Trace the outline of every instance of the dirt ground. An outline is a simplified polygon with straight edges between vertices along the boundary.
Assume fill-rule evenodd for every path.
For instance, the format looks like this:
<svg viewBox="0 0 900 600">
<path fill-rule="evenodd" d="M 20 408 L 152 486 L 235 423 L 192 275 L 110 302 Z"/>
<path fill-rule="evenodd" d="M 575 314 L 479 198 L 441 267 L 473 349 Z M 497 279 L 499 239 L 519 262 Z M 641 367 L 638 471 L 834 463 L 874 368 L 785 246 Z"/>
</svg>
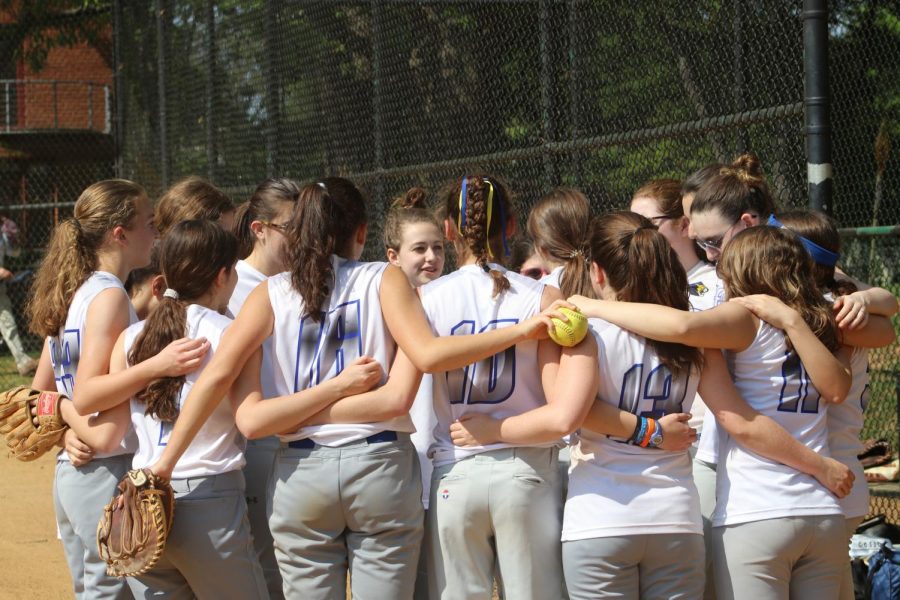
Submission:
<svg viewBox="0 0 900 600">
<path fill-rule="evenodd" d="M 0 454 L 0 577 L 4 583 L 0 588 L 0 600 L 20 600 L 24 598 L 39 598 L 43 600 L 69 599 L 73 597 L 72 586 L 61 543 L 57 538 L 52 499 L 52 486 L 55 463 L 55 453 L 50 453 L 33 462 L 24 463 Z"/>
</svg>

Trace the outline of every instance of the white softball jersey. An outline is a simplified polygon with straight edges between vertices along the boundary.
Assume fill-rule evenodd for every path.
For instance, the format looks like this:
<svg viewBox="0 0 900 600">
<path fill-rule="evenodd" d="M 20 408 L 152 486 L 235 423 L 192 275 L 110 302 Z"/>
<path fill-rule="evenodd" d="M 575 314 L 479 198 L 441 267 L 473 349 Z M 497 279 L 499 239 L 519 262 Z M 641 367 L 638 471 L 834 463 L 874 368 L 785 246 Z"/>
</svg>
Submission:
<svg viewBox="0 0 900 600">
<path fill-rule="evenodd" d="M 433 374 L 424 374 L 409 414 L 416 431 L 411 436 L 411 440 L 416 449 L 421 469 L 423 507 L 428 510 L 432 474 L 433 468 L 431 460 L 428 456 L 428 452 L 435 438 L 435 430 L 438 424 L 434 407 Z"/>
<path fill-rule="evenodd" d="M 854 484 L 850 494 L 839 501 L 845 517 L 850 518 L 865 516 L 869 510 L 869 492 L 863 468 L 857 456 L 862 451 L 863 445 L 859 438 L 863 424 L 864 412 L 869 399 L 869 371 L 868 350 L 863 348 L 854 348 L 850 360 L 852 384 L 844 403 L 828 405 L 827 415 L 828 442 L 832 457 L 851 468 L 855 477 Z"/>
<path fill-rule="evenodd" d="M 560 290 L 560 283 L 562 275 L 565 267 L 561 265 L 556 267 L 551 270 L 551 272 L 544 276 L 539 280 L 540 283 L 554 287 Z"/>
<path fill-rule="evenodd" d="M 717 275 L 715 266 L 701 260 L 690 269 L 687 273 L 689 288 L 689 299 L 691 311 L 699 312 L 713 308 L 724 301 L 724 286 L 721 280 Z M 711 413 L 707 416 L 708 408 L 698 394 L 691 405 L 689 426 L 697 430 L 698 438 L 694 445 L 698 450 L 697 456 L 707 462 L 715 463 L 716 448 L 715 441 L 717 437 L 715 419 Z"/>
<path fill-rule="evenodd" d="M 582 429 L 579 444 L 574 451 L 563 521 L 562 541 L 640 534 L 703 534 L 698 493 L 693 482 L 691 461 L 688 451 L 672 452 L 636 446 L 617 438 Z M 643 338 L 600 319 L 588 319 L 598 347 L 598 365 L 600 377 L 599 400 L 637 415 L 658 418 L 666 414 L 688 411 L 695 396 L 699 378 L 695 371 L 674 376 Z"/>
<path fill-rule="evenodd" d="M 270 299 L 275 319 L 272 338 L 274 353 L 274 382 L 278 395 L 286 395 L 310 388 L 339 374 L 345 366 L 361 356 L 371 356 L 380 363 L 385 373 L 383 384 L 395 356 L 396 346 L 382 316 L 379 294 L 382 276 L 388 263 L 367 263 L 348 260 L 333 255 L 331 259 L 336 282 L 323 308 L 324 315 L 319 323 L 307 316 L 303 298 L 292 288 L 289 272 L 270 277 L 268 281 Z M 333 424 L 306 426 L 291 434 L 279 436 L 284 442 L 307 438 L 325 446 L 337 446 L 356 441 L 386 430 L 412 433 L 414 428 L 408 414 L 387 421 L 359 424 Z"/>
<path fill-rule="evenodd" d="M 761 320 L 756 338 L 747 350 L 728 354 L 736 387 L 746 403 L 761 414 L 772 418 L 800 442 L 821 455 L 829 456 L 826 405 L 813 385 L 798 355 L 788 347 L 784 333 Z M 842 514 L 836 498 L 813 477 L 782 464 L 763 457 L 739 445 L 721 429 L 719 436 L 719 465 L 716 490 L 717 504 L 712 517 L 713 526 L 730 525 L 791 516 L 816 516 Z"/>
<path fill-rule="evenodd" d="M 514 446 L 505 442 L 483 446 L 460 448 L 453 445 L 449 433 L 450 425 L 462 415 L 469 413 L 484 413 L 500 419 L 524 413 L 546 404 L 538 363 L 538 341 L 528 340 L 464 368 L 434 375 L 434 407 L 437 423 L 434 442 L 429 452 L 435 467 L 454 462 L 479 453 Z M 540 312 L 544 284 L 509 271 L 498 265 L 490 264 L 491 268 L 502 271 L 511 284 L 510 289 L 494 298 L 492 278 L 476 265 L 467 265 L 420 288 L 423 306 L 434 331 L 437 336 L 469 335 L 514 325 Z M 549 443 L 542 446 L 549 447 L 557 444 Z"/>
<path fill-rule="evenodd" d="M 57 336 L 48 337 L 50 357 L 58 392 L 71 398 L 80 357 L 81 347 L 84 337 L 84 327 L 89 307 L 98 294 L 109 288 L 119 289 L 127 299 L 127 293 L 121 281 L 113 274 L 101 271 L 94 271 L 78 289 L 74 295 L 67 314 L 65 324 Z M 105 458 L 133 452 L 136 442 L 133 434 L 129 431 L 119 448 L 110 452 L 94 454 L 94 458 Z M 128 307 L 130 324 L 139 320 L 129 300 Z M 64 449 L 58 456 L 58 460 L 70 460 Z"/>
<path fill-rule="evenodd" d="M 262 282 L 266 281 L 267 277 L 244 260 L 238 260 L 235 266 L 238 278 L 237 283 L 228 304 L 228 311 L 236 318 L 250 293 Z"/>
<path fill-rule="evenodd" d="M 235 267 L 238 277 L 238 281 L 228 304 L 228 311 L 232 316 L 232 318 L 236 318 L 250 293 L 269 278 L 243 260 L 238 260 Z M 263 398 L 272 398 L 278 395 L 272 374 L 274 370 L 272 340 L 271 336 L 263 342 L 262 349 L 263 353 L 261 367 L 261 386 Z"/>
<path fill-rule="evenodd" d="M 227 396 L 218 403 L 178 462 L 172 474 L 173 479 L 210 476 L 228 472 L 243 467 L 246 440 L 236 427 L 232 405 Z M 211 346 L 199 369 L 187 375 L 178 397 L 177 404 L 179 411 L 202 371 L 213 357 L 224 331 L 232 323 L 231 319 L 203 306 L 192 304 L 187 306 L 186 327 L 186 336 L 191 338 L 206 337 Z M 164 423 L 154 416 L 146 414 L 147 405 L 131 398 L 131 420 L 138 439 L 138 447 L 133 460 L 133 468 L 144 468 L 157 462 L 164 451 L 173 427 L 173 422 Z M 143 321 L 130 326 L 126 331 L 125 348 L 126 356 L 145 325 Z"/>
</svg>

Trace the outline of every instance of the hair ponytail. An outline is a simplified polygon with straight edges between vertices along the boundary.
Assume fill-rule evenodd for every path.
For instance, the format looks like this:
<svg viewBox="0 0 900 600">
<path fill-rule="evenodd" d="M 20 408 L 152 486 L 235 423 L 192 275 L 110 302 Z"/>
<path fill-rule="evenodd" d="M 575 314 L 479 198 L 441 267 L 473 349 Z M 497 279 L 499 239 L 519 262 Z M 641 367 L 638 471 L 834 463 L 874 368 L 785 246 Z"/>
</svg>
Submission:
<svg viewBox="0 0 900 600">
<path fill-rule="evenodd" d="M 560 282 L 560 288 L 564 297 L 578 294 L 590 297 L 594 296 L 590 280 L 589 266 L 590 262 L 590 247 L 588 241 L 591 214 L 589 201 L 583 193 L 578 190 L 570 188 L 559 188 L 542 197 L 534 206 L 529 215 L 527 228 L 537 250 L 557 263 L 561 263 L 564 267 Z"/>
<path fill-rule="evenodd" d="M 94 183 L 82 192 L 75 205 L 72 218 L 62 222 L 54 229 L 44 257 L 39 267 L 26 309 L 29 319 L 29 328 L 36 334 L 43 337 L 58 335 L 65 322 L 69 306 L 77 290 L 97 268 L 97 253 L 106 241 L 107 234 L 117 226 L 129 227 L 133 225 L 139 199 L 147 201 L 144 189 L 136 183 L 120 179 L 112 179 Z"/>
<path fill-rule="evenodd" d="M 512 208 L 508 190 L 504 184 L 495 178 L 483 175 L 466 176 L 450 188 L 446 196 L 447 218 L 456 223 L 457 230 L 460 235 L 460 245 L 471 255 L 475 257 L 477 265 L 490 275 L 494 283 L 492 296 L 496 297 L 510 288 L 510 284 L 503 272 L 491 268 L 488 261 L 490 257 L 501 257 L 506 251 L 506 230 L 509 220 L 512 216 Z"/>
<path fill-rule="evenodd" d="M 347 179 L 333 177 L 304 185 L 300 190 L 287 232 L 288 240 L 288 255 L 292 286 L 304 300 L 307 315 L 316 322 L 320 322 L 334 283 L 334 273 L 331 258 L 332 254 L 341 255 L 346 252 L 359 227 L 367 223 L 366 206 L 361 192 Z"/>
<path fill-rule="evenodd" d="M 590 238 L 592 261 L 604 270 L 608 281 L 619 301 L 659 304 L 682 310 L 689 310 L 688 283 L 685 271 L 667 240 L 647 218 L 632 212 L 620 211 L 596 217 L 591 223 Z M 676 375 L 702 365 L 702 350 L 680 344 L 647 339 L 647 343 L 656 353 L 664 364 Z"/>
<path fill-rule="evenodd" d="M 135 340 L 128 354 L 129 364 L 133 366 L 158 354 L 170 343 L 187 335 L 187 306 L 208 293 L 222 269 L 230 272 L 237 260 L 238 243 L 233 234 L 217 223 L 206 220 L 190 220 L 175 224 L 160 244 L 160 266 L 168 287 L 177 294 L 165 293 L 158 307 L 153 311 Z M 135 395 L 135 399 L 147 403 L 146 414 L 152 415 L 164 422 L 173 422 L 178 414 L 178 397 L 186 376 L 158 378 Z"/>
<path fill-rule="evenodd" d="M 232 232 L 235 236 L 238 242 L 238 255 L 239 259 L 243 259 L 247 258 L 253 249 L 255 241 L 255 237 L 250 226 L 252 220 L 249 208 L 250 203 L 246 202 L 236 207 L 234 222 Z"/>
</svg>

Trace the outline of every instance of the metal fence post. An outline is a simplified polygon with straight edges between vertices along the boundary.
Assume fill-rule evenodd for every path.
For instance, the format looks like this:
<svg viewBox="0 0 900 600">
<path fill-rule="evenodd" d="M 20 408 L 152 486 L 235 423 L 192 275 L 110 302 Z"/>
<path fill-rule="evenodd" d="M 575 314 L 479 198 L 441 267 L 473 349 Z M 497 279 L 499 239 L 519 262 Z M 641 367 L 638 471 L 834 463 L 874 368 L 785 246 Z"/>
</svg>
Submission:
<svg viewBox="0 0 900 600">
<path fill-rule="evenodd" d="M 205 117 L 206 133 L 206 146 L 208 177 L 211 182 L 216 182 L 217 150 L 216 122 L 215 113 L 215 100 L 217 96 L 215 71 L 217 64 L 216 28 L 215 17 L 216 2 L 212 0 L 207 0 L 206 7 L 207 50 L 206 71 L 206 113 Z"/>
<path fill-rule="evenodd" d="M 123 177 L 125 105 L 125 92 L 124 63 L 122 53 L 122 31 L 123 27 L 122 0 L 113 0 L 113 45 L 114 61 L 113 78 L 115 105 L 114 121 L 110 112 L 111 107 L 109 86 L 104 85 L 104 100 L 105 114 L 104 133 L 109 133 L 114 123 L 113 135 L 114 151 L 114 171 L 117 177 Z"/>
<path fill-rule="evenodd" d="M 552 61 L 550 44 L 552 39 L 550 7 L 548 0 L 541 0 L 539 7 L 539 43 L 541 58 L 541 73 L 540 77 L 541 99 L 541 113 L 543 144 L 546 145 L 555 141 L 553 116 L 552 111 Z M 557 180 L 555 162 L 555 157 L 548 147 L 543 153 L 544 179 L 544 192 L 548 191 L 555 185 Z"/>
<path fill-rule="evenodd" d="M 9 132 L 11 125 L 10 100 L 10 82 L 6 80 L 5 85 L 5 119 L 6 131 Z"/>
<path fill-rule="evenodd" d="M 54 129 L 59 129 L 58 110 L 58 81 L 53 79 L 52 86 L 52 103 L 54 123 Z"/>
<path fill-rule="evenodd" d="M 828 13 L 826 0 L 804 0 L 802 13 L 803 25 L 804 60 L 804 105 L 806 141 L 808 193 L 810 207 L 830 214 L 832 210 L 833 174 L 831 159 L 831 134 L 828 68 Z"/>
<path fill-rule="evenodd" d="M 159 111 L 158 119 L 159 123 L 160 174 L 161 186 L 165 190 L 169 185 L 169 154 L 167 138 L 166 52 L 167 40 L 167 29 L 166 24 L 168 17 L 167 13 L 166 0 L 156 0 L 157 60 L 158 69 L 157 76 Z"/>
<path fill-rule="evenodd" d="M 265 82 L 265 91 L 267 118 L 266 123 L 267 169 L 269 177 L 277 175 L 281 167 L 279 136 L 281 132 L 280 122 L 281 110 L 280 86 L 276 63 L 278 55 L 281 50 L 281 41 L 279 21 L 280 3 L 276 0 L 265 0 L 265 14 L 266 24 L 264 28 L 264 39 L 265 57 L 263 67 Z"/>
<path fill-rule="evenodd" d="M 93 97 L 94 91 L 94 84 L 90 82 L 86 85 L 88 85 L 88 129 L 93 131 L 94 127 L 94 101 Z"/>
<path fill-rule="evenodd" d="M 372 4 L 372 51 L 373 57 L 372 62 L 373 76 L 372 80 L 373 94 L 373 132 L 374 154 L 374 170 L 379 173 L 384 167 L 384 153 L 382 101 L 383 86 L 382 81 L 382 30 L 383 26 L 382 19 L 382 4 L 380 0 L 374 0 Z M 384 175 L 376 177 L 375 186 L 376 203 L 384 201 Z"/>
<path fill-rule="evenodd" d="M 581 32 L 578 0 L 569 0 L 568 5 L 569 13 L 568 26 L 570 81 L 570 105 L 571 141 L 577 140 L 581 134 L 581 107 L 580 54 L 577 45 L 578 36 Z M 581 185 L 583 174 L 583 157 L 581 152 L 573 152 L 572 157 L 574 180 L 576 187 Z"/>
</svg>

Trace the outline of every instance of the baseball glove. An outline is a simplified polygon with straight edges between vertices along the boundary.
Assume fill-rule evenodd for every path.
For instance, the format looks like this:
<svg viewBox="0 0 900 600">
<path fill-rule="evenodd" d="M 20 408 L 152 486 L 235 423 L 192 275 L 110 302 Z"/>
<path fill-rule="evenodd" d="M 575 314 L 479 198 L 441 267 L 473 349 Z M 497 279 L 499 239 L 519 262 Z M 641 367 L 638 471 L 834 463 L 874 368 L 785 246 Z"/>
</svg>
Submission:
<svg viewBox="0 0 900 600">
<path fill-rule="evenodd" d="M 107 572 L 110 576 L 123 577 L 140 575 L 152 569 L 164 552 L 166 541 L 172 526 L 174 510 L 174 494 L 169 484 L 156 476 L 149 469 L 136 469 L 128 472 L 118 485 L 119 494 L 107 504 L 98 526 L 97 539 L 99 554 L 107 562 Z"/>
<path fill-rule="evenodd" d="M 23 461 L 31 461 L 41 456 L 58 443 L 63 436 L 67 428 L 60 413 L 60 403 L 65 397 L 57 392 L 43 391 L 21 386 L 0 394 L 0 434 L 5 434 L 8 448 L 14 457 Z M 36 408 L 36 414 L 32 414 L 32 408 Z"/>
</svg>

